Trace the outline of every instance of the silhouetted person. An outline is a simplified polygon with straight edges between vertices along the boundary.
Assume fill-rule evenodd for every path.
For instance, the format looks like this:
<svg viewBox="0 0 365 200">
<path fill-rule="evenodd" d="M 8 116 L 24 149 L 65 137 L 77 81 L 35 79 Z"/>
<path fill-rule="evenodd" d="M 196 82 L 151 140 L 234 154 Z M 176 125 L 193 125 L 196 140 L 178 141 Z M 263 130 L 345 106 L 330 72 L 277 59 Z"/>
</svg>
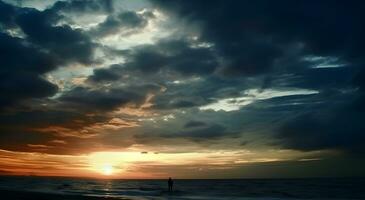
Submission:
<svg viewBox="0 0 365 200">
<path fill-rule="evenodd" d="M 172 181 L 171 177 L 169 177 L 168 182 L 168 191 L 171 192 L 172 192 L 173 188 L 173 179 Z"/>
</svg>

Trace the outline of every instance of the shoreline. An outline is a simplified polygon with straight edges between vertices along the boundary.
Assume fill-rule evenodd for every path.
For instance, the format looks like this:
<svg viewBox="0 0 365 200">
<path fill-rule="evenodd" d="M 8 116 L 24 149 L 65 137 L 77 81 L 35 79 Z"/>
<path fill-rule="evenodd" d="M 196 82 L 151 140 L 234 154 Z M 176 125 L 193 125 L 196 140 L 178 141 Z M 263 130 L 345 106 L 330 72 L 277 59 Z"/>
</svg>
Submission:
<svg viewBox="0 0 365 200">
<path fill-rule="evenodd" d="M 65 194 L 47 193 L 30 191 L 26 191 L 6 190 L 0 189 L 0 193 L 1 199 L 5 199 L 26 200 L 129 200 L 128 198 L 112 197 L 101 197 L 91 196 L 81 195 Z"/>
</svg>

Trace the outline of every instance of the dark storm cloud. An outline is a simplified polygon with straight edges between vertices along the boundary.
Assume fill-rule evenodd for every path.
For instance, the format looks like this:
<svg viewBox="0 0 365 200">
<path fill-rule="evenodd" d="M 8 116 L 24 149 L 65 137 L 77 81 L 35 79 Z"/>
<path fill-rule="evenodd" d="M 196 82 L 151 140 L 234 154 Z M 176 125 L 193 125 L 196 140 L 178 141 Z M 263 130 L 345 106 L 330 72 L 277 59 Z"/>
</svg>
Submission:
<svg viewBox="0 0 365 200">
<path fill-rule="evenodd" d="M 161 111 L 185 109 L 202 106 L 214 102 L 216 99 L 240 96 L 242 91 L 253 85 L 256 86 L 262 84 L 263 80 L 254 80 L 253 82 L 239 79 L 227 79 L 214 76 L 188 76 L 184 74 L 177 73 L 172 75 L 168 73 L 148 73 L 148 77 L 144 72 L 144 71 L 129 69 L 122 65 L 113 65 L 105 69 L 98 69 L 94 70 L 94 74 L 89 77 L 88 80 L 91 84 L 118 81 L 122 81 L 131 85 L 145 83 L 161 85 L 161 91 L 155 94 L 155 95 L 151 101 L 152 105 L 151 108 Z"/>
<path fill-rule="evenodd" d="M 239 132 L 231 130 L 223 125 L 212 123 L 205 123 L 200 126 L 180 127 L 176 127 L 172 129 L 168 129 L 162 130 L 158 128 L 154 128 L 152 127 L 144 133 L 141 132 L 134 135 L 137 142 L 142 143 L 152 143 L 156 141 L 163 140 L 168 139 L 166 140 L 173 139 L 183 139 L 201 143 L 202 144 L 206 142 L 208 143 L 212 141 L 218 140 L 224 138 L 233 138 L 239 136 Z"/>
<path fill-rule="evenodd" d="M 171 93 L 173 94 L 168 94 L 158 95 L 154 100 L 154 104 L 152 108 L 161 110 L 168 109 L 181 109 L 199 106 L 204 105 L 209 102 L 209 101 L 205 99 L 202 97 L 194 97 L 180 96 L 176 93 Z"/>
<path fill-rule="evenodd" d="M 225 127 L 221 125 L 217 124 L 210 124 L 212 125 L 208 125 L 200 127 L 191 127 L 182 131 L 171 134 L 164 134 L 160 135 L 163 137 L 170 138 L 181 138 L 190 139 L 194 141 L 198 141 L 214 139 L 218 139 L 224 137 L 232 137 L 237 136 L 237 134 L 239 133 L 230 131 Z"/>
<path fill-rule="evenodd" d="M 64 17 L 58 14 L 58 12 L 63 9 L 67 10 L 73 8 L 76 10 L 80 10 L 80 5 L 89 6 L 92 4 L 85 4 L 86 1 L 74 1 L 70 2 L 58 2 L 52 7 L 43 11 L 39 11 L 35 9 L 15 7 L 1 2 L 0 6 L 5 14 L 0 16 L 4 17 L 0 22 L 2 22 L 6 25 L 9 24 L 13 24 L 12 28 L 19 27 L 27 36 L 25 39 L 29 42 L 39 46 L 43 51 L 47 51 L 58 59 L 59 64 L 70 62 L 79 62 L 85 64 L 90 64 L 92 61 L 92 56 L 95 45 L 91 41 L 91 39 L 79 30 L 73 29 L 67 25 L 62 25 L 56 26 L 55 24 Z"/>
<path fill-rule="evenodd" d="M 309 95 L 294 95 L 278 97 L 257 101 L 235 112 L 206 112 L 195 113 L 188 117 L 195 119 L 207 118 L 223 124 L 236 132 L 244 134 L 242 140 L 249 140 L 251 146 L 258 143 L 274 144 L 280 147 L 305 151 L 328 149 L 334 149 L 354 153 L 362 152 L 359 141 L 362 141 L 363 135 L 361 131 L 365 128 L 361 123 L 364 107 L 362 103 L 363 99 L 358 90 L 359 85 L 353 79 L 352 68 L 338 68 L 309 69 L 309 71 L 299 73 L 294 77 L 285 75 L 282 80 L 274 78 L 271 85 L 318 89 L 322 93 Z M 205 78 L 204 81 L 192 84 L 168 86 L 166 91 L 154 98 L 155 109 L 163 109 L 155 105 L 163 105 L 164 110 L 172 99 L 180 100 L 186 97 L 218 97 L 222 94 L 221 98 L 240 96 L 236 92 L 252 85 L 244 82 L 229 81 L 225 83 L 222 79 L 218 84 Z M 158 134 L 149 133 L 144 135 L 145 141 L 149 139 L 154 140 L 158 138 L 182 138 L 190 139 L 192 133 L 198 137 L 199 133 L 194 131 L 172 131 L 167 128 L 162 128 L 159 132 L 168 134 L 162 137 Z M 232 135 L 224 131 L 222 135 L 216 139 L 228 138 Z M 185 123 L 184 127 L 194 125 L 194 121 Z M 182 117 L 176 116 L 176 121 L 184 121 Z M 266 137 L 274 139 L 273 141 L 262 139 Z M 183 108 L 175 106 L 168 109 Z M 334 79 L 327 79 L 329 74 Z M 311 120 L 310 116 L 318 116 Z M 259 82 L 254 83 L 257 88 Z M 265 86 L 265 80 L 261 83 Z M 206 128 L 208 125 L 201 125 Z M 208 129 L 201 129 L 207 132 Z M 281 141 L 276 144 L 276 140 Z"/>
<path fill-rule="evenodd" d="M 27 72 L 19 72 L 15 74 L 0 73 L 0 89 L 2 93 L 2 96 L 0 100 L 0 109 L 13 105 L 28 98 L 39 98 L 46 97 L 54 95 L 57 91 L 58 87 L 35 74 Z"/>
<path fill-rule="evenodd" d="M 123 72 L 134 71 L 138 71 L 144 74 L 153 74 L 161 72 L 177 72 L 183 75 L 189 76 L 194 75 L 204 75 L 212 73 L 218 65 L 218 62 L 212 49 L 203 47 L 193 47 L 194 43 L 185 39 L 164 39 L 152 45 L 141 45 L 123 53 L 126 59 L 125 63 L 121 65 L 112 65 L 107 69 L 95 70 L 93 75 L 89 79 L 96 81 L 111 81 L 116 80 L 116 76 L 110 76 L 110 74 L 118 74 L 123 75 Z"/>
<path fill-rule="evenodd" d="M 199 121 L 191 121 L 187 122 L 184 126 L 185 128 L 198 127 L 205 126 L 206 124 L 205 122 Z"/>
<path fill-rule="evenodd" d="M 2 26 L 9 27 L 13 27 L 14 25 L 14 17 L 16 12 L 16 8 L 1 1 L 0 2 L 0 14 L 1 12 L 0 18 L 0 22 Z"/>
<path fill-rule="evenodd" d="M 268 72 L 272 67 L 274 60 L 282 54 L 282 50 L 279 44 L 274 43 L 270 37 L 255 30 L 256 22 L 251 20 L 250 14 L 261 13 L 245 5 L 250 3 L 231 1 L 225 2 L 213 1 L 208 4 L 202 1 L 189 2 L 179 2 L 151 1 L 156 3 L 165 10 L 171 11 L 180 17 L 184 18 L 193 23 L 202 23 L 202 33 L 201 37 L 203 41 L 213 42 L 219 53 L 225 60 L 225 66 L 221 73 L 229 75 L 253 75 Z"/>
<path fill-rule="evenodd" d="M 1 127 L 0 129 L 2 132 L 0 135 L 0 143 L 1 149 L 4 149 L 14 151 L 28 151 L 30 150 L 29 146 L 26 145 L 30 144 L 45 144 L 45 143 L 53 138 L 52 135 L 49 135 L 41 133 L 36 131 L 24 130 L 3 130 Z"/>
<path fill-rule="evenodd" d="M 276 113 L 286 111 L 290 112 L 278 125 L 273 131 L 275 132 L 274 137 L 280 140 L 277 145 L 287 148 L 308 151 L 326 149 L 332 149 L 344 151 L 353 154 L 360 154 L 365 151 L 360 141 L 363 141 L 365 136 L 363 132 L 365 126 L 362 122 L 364 116 L 364 104 L 365 98 L 363 79 L 363 67 L 354 65 L 345 67 L 316 69 L 310 69 L 298 72 L 295 77 L 290 78 L 284 82 L 290 86 L 316 89 L 322 93 L 310 96 L 303 99 L 284 98 L 278 98 L 270 100 L 269 104 L 276 105 L 271 110 Z"/>
<path fill-rule="evenodd" d="M 172 109 L 187 108 L 203 106 L 213 102 L 217 99 L 223 98 L 236 97 L 242 95 L 240 92 L 248 88 L 250 84 L 246 80 L 232 79 L 228 79 L 217 77 L 208 76 L 194 80 L 182 79 L 182 81 L 187 81 L 177 84 L 169 84 L 165 92 L 158 95 L 154 98 L 152 108 L 157 109 L 165 110 L 166 109 Z M 260 81 L 255 80 L 255 84 L 260 85 Z"/>
<path fill-rule="evenodd" d="M 283 54 L 283 47 L 289 44 L 300 43 L 304 45 L 305 53 L 328 56 L 339 56 L 354 61 L 363 58 L 362 47 L 365 41 L 362 36 L 365 30 L 361 19 L 365 17 L 362 10 L 365 6 L 364 2 L 356 1 L 339 2 L 335 1 L 272 1 L 257 1 L 253 2 L 241 1 L 211 1 L 207 3 L 203 1 L 176 1 L 152 0 L 155 4 L 171 13 L 175 13 L 181 18 L 201 24 L 202 30 L 202 38 L 215 44 L 218 51 L 228 60 L 224 72 L 249 75 L 266 72 L 275 65 L 275 61 Z"/>
<path fill-rule="evenodd" d="M 45 99 L 56 94 L 58 87 L 45 79 L 45 74 L 61 66 L 73 63 L 89 64 L 94 63 L 93 52 L 96 46 L 88 35 L 81 30 L 72 28 L 68 24 L 58 25 L 60 21 L 64 20 L 64 14 L 73 12 L 77 14 L 99 12 L 107 13 L 113 11 L 109 1 L 70 1 L 68 2 L 59 2 L 44 11 L 28 8 L 21 8 L 0 2 L 1 11 L 0 26 L 0 56 L 1 60 L 0 81 L 1 96 L 0 101 L 0 109 L 6 111 L 0 114 L 1 148 L 9 150 L 44 152 L 60 154 L 65 153 L 77 154 L 81 152 L 81 148 L 87 151 L 98 146 L 96 141 L 88 138 L 96 134 L 96 130 L 85 130 L 85 127 L 95 126 L 100 127 L 111 118 L 104 113 L 126 104 L 140 105 L 145 101 L 145 93 L 160 87 L 148 85 L 131 87 L 126 89 L 112 88 L 106 88 L 102 89 L 77 87 L 67 91 L 55 99 Z M 132 26 L 134 18 L 127 15 L 120 16 Z M 56 147 L 50 142 L 54 140 L 61 140 L 65 142 Z M 19 33 L 17 38 L 12 32 Z M 34 149 L 37 145 L 40 149 Z"/>
<path fill-rule="evenodd" d="M 137 59 L 133 58 L 133 62 L 128 62 L 124 64 L 112 65 L 110 67 L 101 69 L 95 69 L 93 74 L 87 79 L 91 84 L 98 83 L 118 81 L 128 82 L 130 84 L 142 82 L 151 83 L 156 83 L 167 88 L 155 95 L 152 101 L 153 104 L 151 108 L 158 110 L 162 110 L 181 109 L 201 106 L 212 102 L 216 99 L 220 98 L 235 97 L 239 96 L 241 91 L 250 86 L 245 80 L 235 79 L 227 79 L 214 76 L 210 76 L 204 72 L 199 71 L 203 69 L 190 69 L 189 67 L 185 68 L 183 73 L 174 68 L 176 62 L 182 62 L 179 60 L 172 60 L 168 62 L 163 59 L 160 60 L 153 56 L 149 62 L 146 61 L 146 57 L 141 56 L 141 58 L 137 63 Z M 145 70 L 139 69 L 142 67 L 157 67 L 158 68 L 153 69 L 154 73 L 147 71 L 152 69 Z M 187 66 L 200 67 L 200 64 L 188 65 Z M 158 63 L 163 63 L 165 62 L 169 64 L 165 66 L 164 64 L 158 66 Z M 198 60 L 198 56 L 191 58 L 186 59 Z M 170 70 L 171 73 L 164 72 L 164 70 Z M 260 85 L 262 81 L 255 81 Z M 174 82 L 176 79 L 181 81 Z M 138 65 L 142 63 L 146 63 L 141 65 Z M 153 59 L 157 59 L 152 62 Z M 197 61 L 198 63 L 203 61 Z"/>
<path fill-rule="evenodd" d="M 13 72 L 25 71 L 32 72 L 36 74 L 41 74 L 51 70 L 55 68 L 57 63 L 53 57 L 49 54 L 45 53 L 33 46 L 28 44 L 26 40 L 20 38 L 12 37 L 4 33 L 0 33 L 1 51 L 1 62 L 4 67 L 0 68 L 1 72 L 9 72 L 15 71 Z M 21 59 L 18 58 L 21 56 Z"/>
<path fill-rule="evenodd" d="M 361 120 L 364 118 L 364 108 L 363 103 L 365 95 L 357 90 L 355 85 L 351 87 L 347 85 L 347 90 L 340 84 L 328 84 L 330 81 L 321 76 L 325 87 L 319 87 L 323 92 L 311 95 L 296 95 L 281 97 L 258 101 L 246 107 L 242 110 L 242 114 L 249 115 L 249 122 L 246 118 L 239 121 L 247 127 L 242 129 L 243 131 L 254 130 L 258 136 L 261 131 L 266 135 L 272 137 L 273 140 L 268 142 L 281 148 L 298 150 L 303 151 L 310 151 L 328 149 L 342 151 L 351 154 L 359 154 L 364 152 L 361 142 L 365 139 L 363 132 L 365 127 Z M 236 119 L 243 116 L 235 116 Z"/>
<path fill-rule="evenodd" d="M 152 84 L 144 84 L 142 83 L 138 85 L 129 85 L 125 87 L 117 87 L 119 86 L 102 88 L 94 87 L 75 87 L 68 91 L 63 92 L 63 94 L 59 97 L 57 99 L 61 107 L 64 106 L 73 110 L 80 113 L 99 113 L 104 114 L 107 112 L 112 111 L 124 106 L 129 105 L 137 108 L 143 104 L 146 100 L 148 93 L 155 93 L 160 90 L 160 86 Z"/>
<path fill-rule="evenodd" d="M 361 68 L 359 71 L 352 80 L 353 82 L 353 84 L 357 85 L 360 90 L 364 96 L 365 88 L 365 68 Z"/>
<path fill-rule="evenodd" d="M 36 10 L 29 10 L 17 16 L 17 23 L 22 30 L 27 36 L 30 41 L 44 48 L 49 51 L 56 56 L 59 60 L 59 62 L 79 62 L 84 64 L 88 64 L 92 63 L 93 50 L 95 46 L 91 41 L 91 39 L 85 35 L 79 30 L 74 30 L 69 25 L 56 26 L 52 24 L 58 19 L 51 19 L 59 17 L 53 13 L 48 11 L 41 12 Z"/>
<path fill-rule="evenodd" d="M 137 69 L 147 73 L 149 72 L 153 73 L 165 68 L 168 70 L 175 70 L 183 74 L 189 75 L 200 74 L 208 74 L 213 72 L 217 66 L 217 62 L 214 56 L 214 52 L 209 48 L 199 47 L 194 47 L 187 40 L 182 39 L 180 40 L 162 40 L 156 45 L 146 46 L 142 46 L 134 51 L 127 57 L 127 61 L 126 66 L 133 70 L 133 69 Z"/>
<path fill-rule="evenodd" d="M 361 141 L 364 141 L 365 137 L 364 130 L 365 130 L 365 126 L 363 122 L 365 107 L 363 103 L 365 100 L 365 91 L 362 89 L 364 85 L 357 81 L 361 73 L 359 73 L 353 80 L 352 90 L 342 92 L 342 94 L 338 94 L 338 91 L 333 91 L 336 87 L 329 91 L 327 90 L 320 99 L 316 101 L 323 101 L 320 106 L 313 106 L 301 111 L 299 115 L 295 115 L 279 127 L 277 136 L 280 140 L 282 145 L 288 148 L 304 150 L 333 149 L 338 149 L 353 153 L 363 153 L 365 149 Z M 348 87 L 352 85 L 347 85 Z"/>
<path fill-rule="evenodd" d="M 280 138 L 283 146 L 290 148 L 308 151 L 308 150 L 331 149 L 340 149 L 348 152 L 359 153 L 363 153 L 365 149 L 362 142 L 365 138 L 363 131 L 365 127 L 363 123 L 364 113 L 363 115 L 364 109 L 352 108 L 352 109 L 346 106 L 330 110 L 323 110 L 312 111 L 294 118 L 280 127 L 278 138 Z"/>
<path fill-rule="evenodd" d="M 0 108 L 4 108 L 27 98 L 40 98 L 50 96 L 56 93 L 58 88 L 51 83 L 43 79 L 40 75 L 56 67 L 54 58 L 46 53 L 41 52 L 39 49 L 26 44 L 26 41 L 22 39 L 12 37 L 6 34 L 0 33 L 0 60 L 2 66 L 0 70 L 0 88 L 2 93 L 2 97 L 0 101 Z"/>
<path fill-rule="evenodd" d="M 120 13 L 117 15 L 109 15 L 104 22 L 101 23 L 97 25 L 97 27 L 90 31 L 92 35 L 100 37 L 105 37 L 105 36 L 117 34 L 122 35 L 127 35 L 132 33 L 137 32 L 142 29 L 148 25 L 148 21 L 149 19 L 154 17 L 153 13 L 149 12 L 148 11 L 141 14 L 139 14 L 133 11 L 127 11 Z"/>
<path fill-rule="evenodd" d="M 67 89 L 50 101 L 49 106 L 32 105 L 44 111 L 25 111 L 12 116 L 7 113 L 0 113 L 0 132 L 4 132 L 0 141 L 18 139 L 20 144 L 41 143 L 57 138 L 57 129 L 42 130 L 48 135 L 40 135 L 38 130 L 53 126 L 80 131 L 85 127 L 108 121 L 110 112 L 122 106 L 132 105 L 136 108 L 145 102 L 147 94 L 152 93 L 150 110 L 162 115 L 187 111 L 188 117 L 177 116 L 169 121 L 175 121 L 179 125 L 166 127 L 161 123 L 148 130 L 148 126 L 139 128 L 145 133 L 135 133 L 136 142 L 158 142 L 162 139 L 175 140 L 185 139 L 200 142 L 238 137 L 237 141 L 244 141 L 239 148 L 262 142 L 275 143 L 266 138 L 278 140 L 278 147 L 306 151 L 326 149 L 335 149 L 359 153 L 363 152 L 360 141 L 364 140 L 363 132 L 365 128 L 361 121 L 364 117 L 364 54 L 362 49 L 365 44 L 364 3 L 359 1 L 338 2 L 334 1 L 231 1 L 166 1 L 152 0 L 158 9 L 167 13 L 167 19 L 173 19 L 173 26 L 181 32 L 172 32 L 169 37 L 160 39 L 152 44 L 141 45 L 127 49 L 113 49 L 107 46 L 103 50 L 107 57 L 121 56 L 126 62 L 94 70 L 83 86 Z M 46 73 L 71 63 L 93 64 L 93 50 L 103 45 L 93 43 L 101 37 L 116 34 L 124 36 L 143 30 L 154 16 L 150 12 L 114 11 L 111 1 L 61 1 L 43 11 L 27 8 L 20 8 L 0 2 L 0 72 L 1 108 L 6 108 L 19 102 L 37 98 L 43 100 L 57 93 L 57 86 L 44 79 Z M 251 104 L 234 111 L 196 111 L 199 107 L 224 99 L 244 96 L 247 89 L 258 89 L 260 94 L 270 89 L 286 89 L 290 92 L 299 89 L 315 90 L 320 94 L 306 95 L 296 95 L 265 99 L 254 99 Z M 107 14 L 106 20 L 88 31 L 74 28 L 68 17 L 84 14 Z M 83 141 L 68 141 L 74 153 Z M 328 63 L 339 64 L 332 68 L 315 68 Z M 112 138 L 108 135 L 105 140 L 113 140 L 113 145 L 123 141 Z M 233 99 L 230 103 L 239 103 Z"/>
<path fill-rule="evenodd" d="M 45 152 L 55 154 L 77 154 L 81 153 L 81 146 L 85 149 L 94 148 L 93 144 L 91 145 L 85 138 L 84 143 L 88 143 L 89 147 L 80 144 L 80 139 L 76 141 L 75 137 L 86 137 L 94 133 L 82 131 L 84 127 L 92 125 L 96 123 L 104 121 L 108 119 L 107 117 L 100 115 L 85 115 L 85 113 L 75 110 L 54 110 L 48 109 L 46 110 L 20 111 L 16 112 L 0 114 L 0 144 L 2 149 L 27 152 L 31 151 L 40 152 Z M 63 131 L 71 130 L 78 134 L 72 137 L 61 134 L 59 130 Z M 59 145 L 56 149 L 51 141 L 60 140 L 64 141 L 64 144 Z M 35 149 L 31 146 L 27 146 L 30 144 L 37 145 L 44 145 L 44 148 Z"/>
<path fill-rule="evenodd" d="M 353 84 L 353 80 L 356 75 L 356 67 L 348 67 L 328 68 L 310 69 L 302 70 L 296 73 L 295 77 L 291 77 L 291 80 L 287 80 L 286 83 L 289 86 L 314 89 L 321 90 L 325 91 L 331 89 L 343 89 L 351 87 L 357 87 Z"/>
<path fill-rule="evenodd" d="M 93 75 L 89 76 L 88 79 L 89 80 L 92 82 L 112 81 L 115 81 L 119 79 L 121 77 L 114 71 L 117 71 L 123 66 L 115 64 L 108 67 L 110 68 L 107 69 L 103 68 L 99 69 L 94 69 L 93 71 Z"/>
<path fill-rule="evenodd" d="M 39 128 L 43 128 L 53 126 L 64 126 L 70 128 L 81 128 L 86 125 L 88 125 L 106 118 L 100 115 L 87 116 L 83 113 L 76 110 L 54 110 L 48 109 L 50 110 L 41 110 L 21 111 L 10 113 L 0 115 L 0 121 L 2 122 L 1 126 L 3 130 L 8 129 L 13 129 L 18 130 L 16 129 Z M 78 119 L 80 120 L 77 124 L 72 122 Z"/>
<path fill-rule="evenodd" d="M 220 72 L 225 75 L 266 75 L 270 80 L 265 88 L 275 87 L 279 85 L 284 86 L 315 89 L 324 94 L 317 97 L 313 103 L 308 102 L 301 106 L 291 103 L 287 104 L 286 108 L 294 112 L 284 119 L 292 118 L 280 125 L 278 137 L 285 148 L 305 150 L 332 149 L 341 149 L 347 151 L 363 151 L 359 141 L 365 140 L 363 132 L 365 128 L 360 121 L 364 118 L 363 107 L 359 102 L 364 101 L 363 83 L 361 74 L 364 63 L 364 55 L 363 51 L 365 28 L 363 21 L 365 4 L 359 1 L 348 1 L 344 2 L 330 1 L 259 1 L 252 2 L 242 1 L 212 1 L 208 3 L 204 1 L 166 1 L 152 0 L 153 3 L 167 12 L 191 23 L 199 24 L 201 31 L 200 39 L 214 44 L 215 49 L 218 55 L 222 56 L 224 66 Z M 311 63 L 302 59 L 312 55 L 336 58 L 346 63 L 344 67 L 336 68 L 308 69 L 318 62 Z M 280 104 L 284 105 L 286 101 L 282 99 L 275 101 L 271 100 L 273 112 L 278 112 L 285 107 L 274 106 Z M 276 76 L 288 71 L 293 76 L 280 80 Z M 317 107 L 319 102 L 322 107 Z"/>
<path fill-rule="evenodd" d="M 98 12 L 105 13 L 109 13 L 113 12 L 113 4 L 112 0 L 71 0 L 67 1 L 59 1 L 54 4 L 51 9 L 56 12 L 66 12 L 85 13 L 93 13 Z"/>
<path fill-rule="evenodd" d="M 123 89 L 118 88 L 101 90 L 81 87 L 77 87 L 63 94 L 59 99 L 61 101 L 71 106 L 73 105 L 80 108 L 84 108 L 89 111 L 96 110 L 110 111 L 120 106 L 122 106 L 128 103 L 139 104 L 143 103 L 145 98 L 144 93 L 140 93 Z"/>
<path fill-rule="evenodd" d="M 67 25 L 59 26 L 54 25 L 61 17 L 55 12 L 50 9 L 43 11 L 27 8 L 20 8 L 1 2 L 0 7 L 2 11 L 0 20 L 2 32 L 0 34 L 0 55 L 2 67 L 0 71 L 1 80 L 0 88 L 5 95 L 0 102 L 0 107 L 3 108 L 29 98 L 41 98 L 54 95 L 57 91 L 57 87 L 43 78 L 44 74 L 53 70 L 66 63 L 75 62 L 86 64 L 93 62 L 92 57 L 94 45 L 89 38 L 77 30 L 74 30 Z M 26 37 L 22 38 L 8 35 L 6 32 L 16 30 L 17 28 L 22 30 Z"/>
<path fill-rule="evenodd" d="M 22 8 L 13 6 L 0 1 L 0 88 L 1 92 L 0 105 L 0 136 L 1 148 L 11 150 L 32 151 L 32 147 L 27 146 L 28 144 L 43 145 L 47 146 L 46 142 L 59 137 L 57 131 L 45 130 L 53 126 L 76 131 L 107 119 L 99 115 L 87 116 L 85 112 L 71 109 L 73 108 L 59 109 L 54 107 L 55 101 L 46 98 L 55 95 L 58 90 L 57 86 L 45 79 L 45 74 L 63 65 L 70 63 L 76 63 L 89 64 L 93 62 L 92 54 L 95 46 L 89 37 L 83 34 L 80 30 L 76 30 L 67 25 L 55 25 L 64 17 L 59 15 L 58 11 L 70 10 L 72 6 L 79 5 L 83 2 L 69 4 L 50 8 L 43 11 L 29 8 Z M 55 153 L 63 153 L 57 149 L 51 149 Z M 79 7 L 72 10 L 82 9 Z"/>
</svg>

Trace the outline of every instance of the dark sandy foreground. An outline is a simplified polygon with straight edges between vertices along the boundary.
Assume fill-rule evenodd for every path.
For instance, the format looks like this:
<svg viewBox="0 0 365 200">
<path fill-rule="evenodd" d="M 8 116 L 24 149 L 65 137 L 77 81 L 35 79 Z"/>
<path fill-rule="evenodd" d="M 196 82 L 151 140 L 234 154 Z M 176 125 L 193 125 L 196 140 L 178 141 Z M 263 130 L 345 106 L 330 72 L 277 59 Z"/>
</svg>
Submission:
<svg viewBox="0 0 365 200">
<path fill-rule="evenodd" d="M 105 197 L 93 197 L 89 196 L 73 195 L 56 194 L 52 194 L 37 192 L 14 191 L 2 190 L 0 190 L 0 199 L 7 200 L 118 200 L 116 199 L 121 200 L 121 198 Z M 122 200 L 126 200 L 125 198 Z"/>
</svg>

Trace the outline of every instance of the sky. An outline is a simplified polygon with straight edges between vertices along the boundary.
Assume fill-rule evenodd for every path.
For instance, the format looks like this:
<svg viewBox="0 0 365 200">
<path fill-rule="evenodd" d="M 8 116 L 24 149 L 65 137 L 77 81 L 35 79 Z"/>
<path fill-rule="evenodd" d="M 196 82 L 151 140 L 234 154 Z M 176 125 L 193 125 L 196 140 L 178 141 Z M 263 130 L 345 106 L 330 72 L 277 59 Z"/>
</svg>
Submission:
<svg viewBox="0 0 365 200">
<path fill-rule="evenodd" d="M 171 176 L 175 178 L 276 178 L 364 176 L 365 106 L 365 57 L 363 48 L 365 44 L 365 3 L 361 1 L 297 0 L 259 1 L 147 0 L 46 0 L 1 0 L 0 5 L 0 175 L 69 176 L 103 178 L 165 178 Z"/>
</svg>

